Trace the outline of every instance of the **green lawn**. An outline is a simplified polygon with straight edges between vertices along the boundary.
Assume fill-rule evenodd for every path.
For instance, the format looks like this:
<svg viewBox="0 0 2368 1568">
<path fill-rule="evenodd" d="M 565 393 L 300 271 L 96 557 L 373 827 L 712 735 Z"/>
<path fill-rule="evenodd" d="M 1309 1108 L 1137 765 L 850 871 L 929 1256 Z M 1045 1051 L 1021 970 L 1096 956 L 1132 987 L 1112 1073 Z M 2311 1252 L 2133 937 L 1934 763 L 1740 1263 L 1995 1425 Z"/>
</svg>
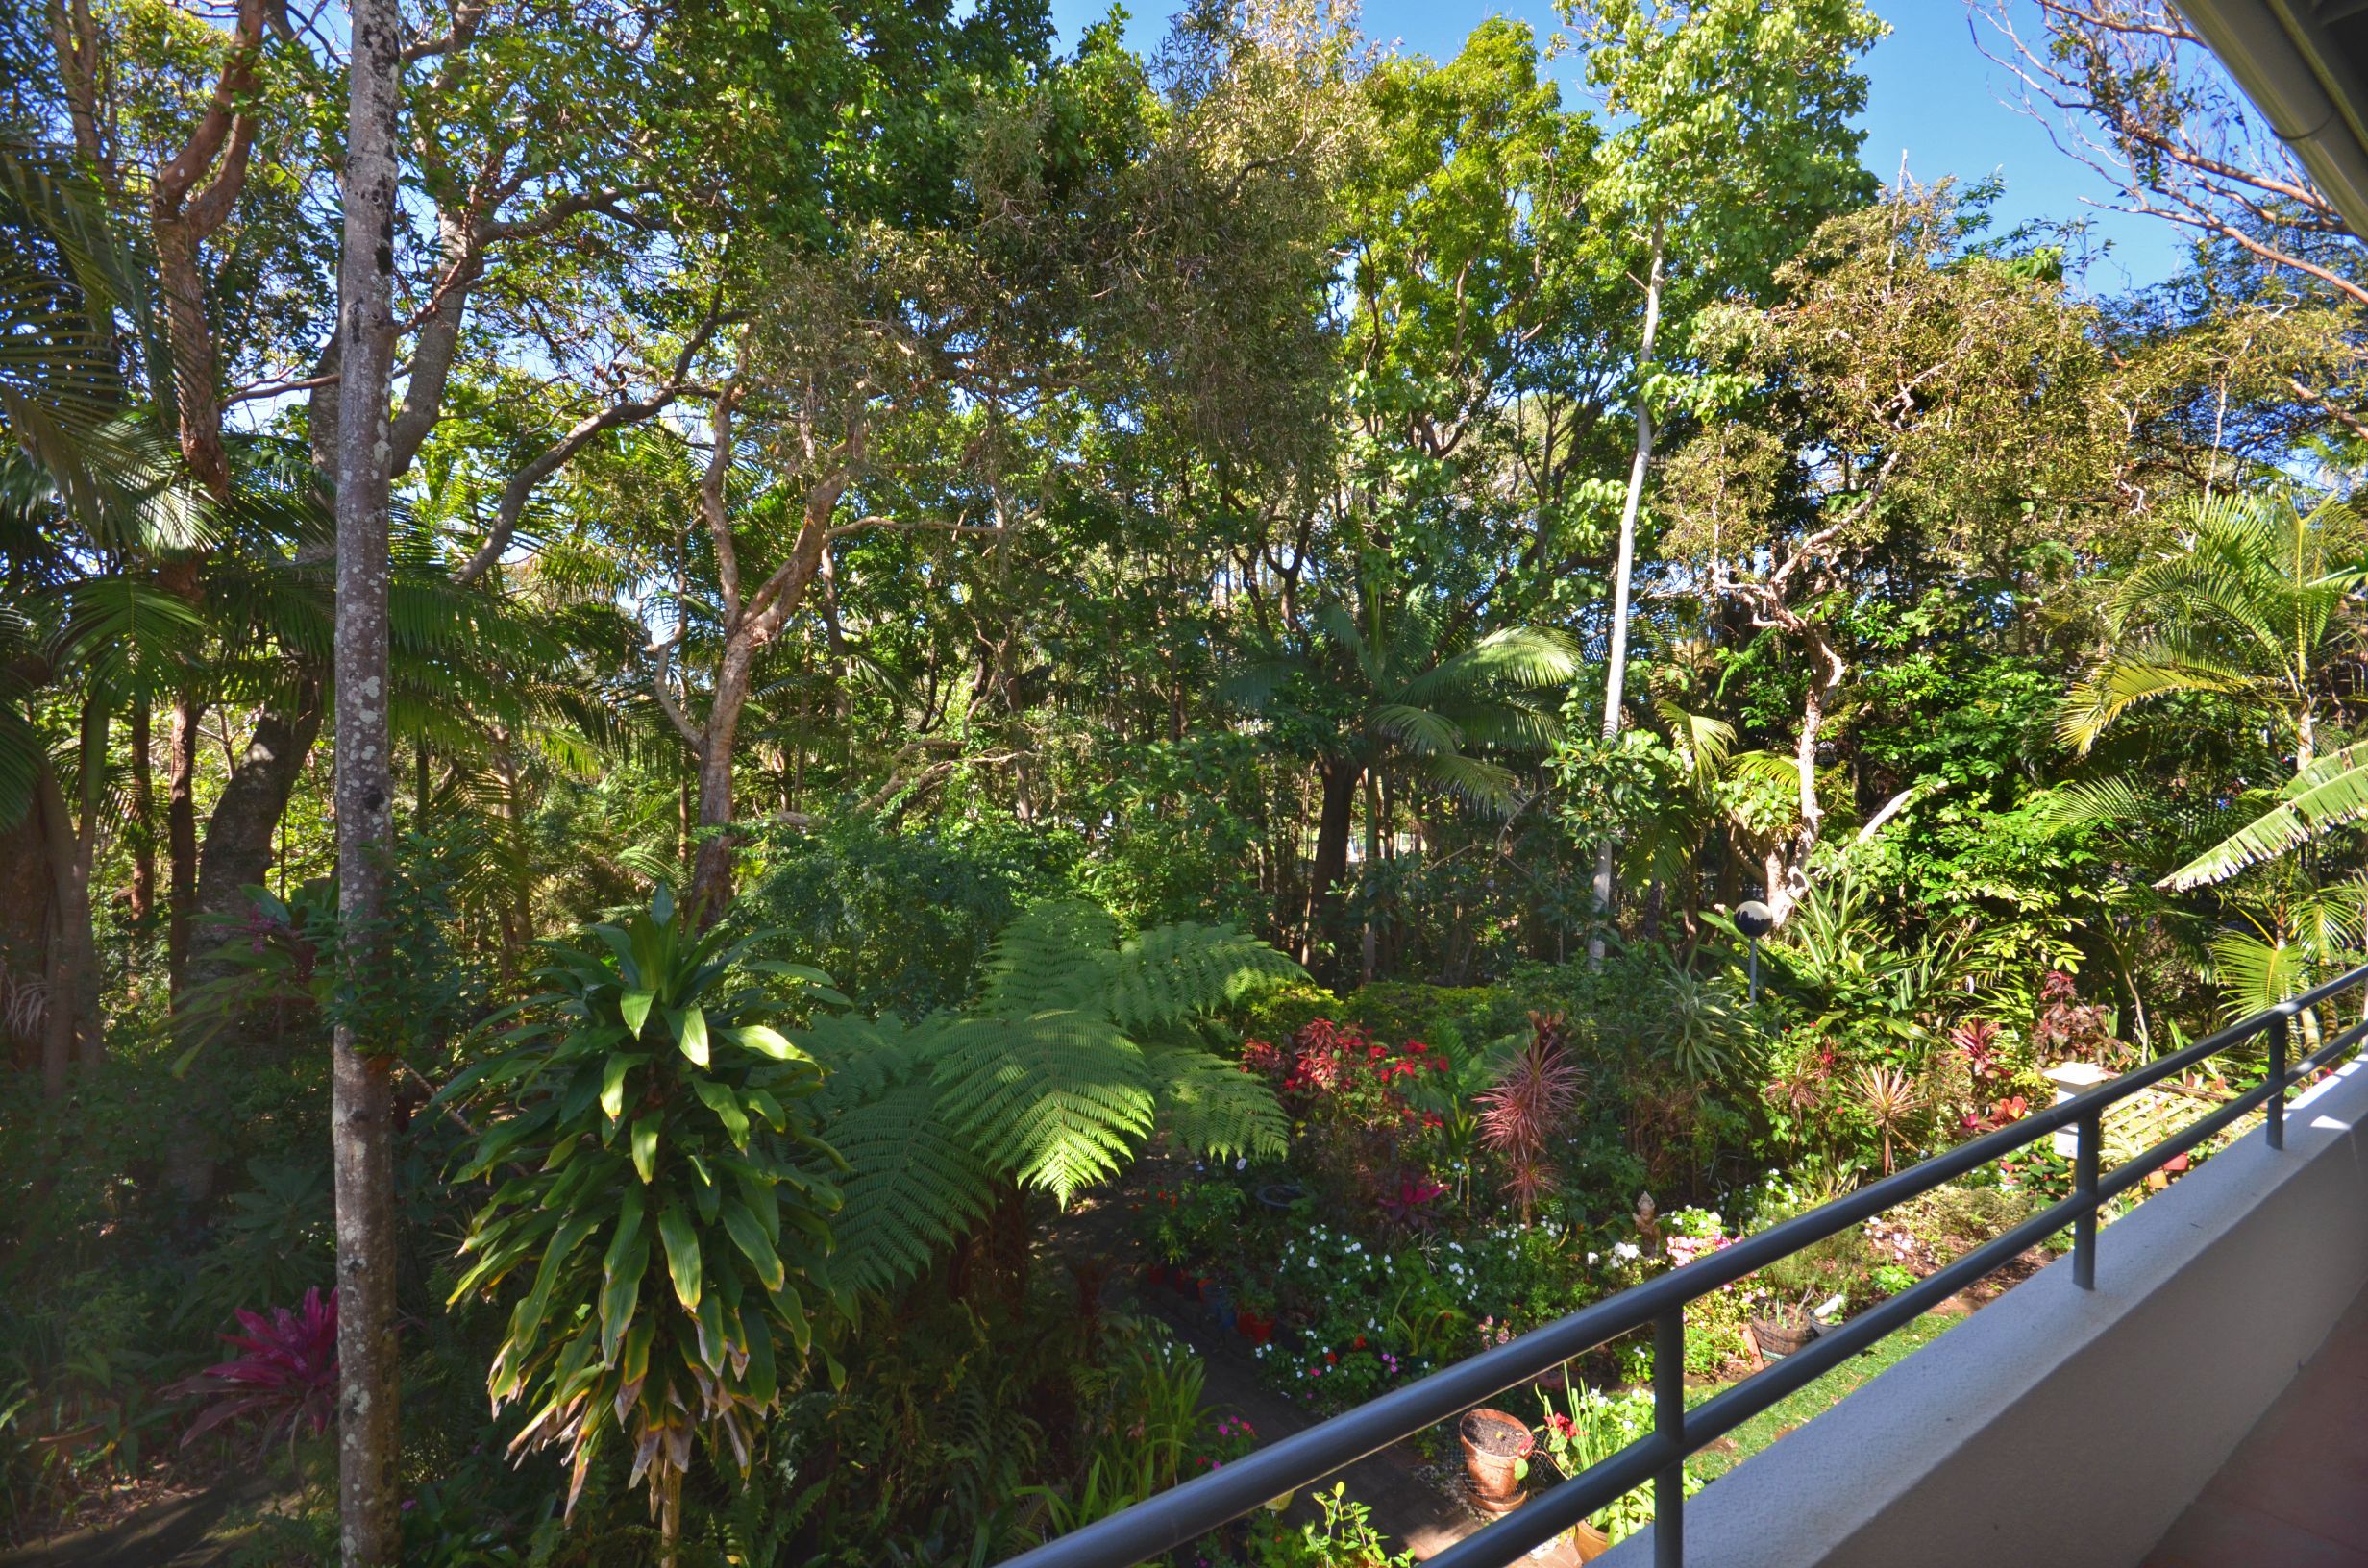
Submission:
<svg viewBox="0 0 2368 1568">
<path fill-rule="evenodd" d="M 1961 1314 L 1932 1312 L 1920 1317 L 1736 1429 L 1719 1448 L 1699 1453 L 1688 1463 L 1701 1478 L 1714 1478 L 1776 1441 L 1783 1433 L 1832 1409 L 1867 1381 L 1961 1321 Z M 1707 1385 L 1689 1395 L 1689 1405 L 1700 1404 L 1732 1384 Z"/>
</svg>

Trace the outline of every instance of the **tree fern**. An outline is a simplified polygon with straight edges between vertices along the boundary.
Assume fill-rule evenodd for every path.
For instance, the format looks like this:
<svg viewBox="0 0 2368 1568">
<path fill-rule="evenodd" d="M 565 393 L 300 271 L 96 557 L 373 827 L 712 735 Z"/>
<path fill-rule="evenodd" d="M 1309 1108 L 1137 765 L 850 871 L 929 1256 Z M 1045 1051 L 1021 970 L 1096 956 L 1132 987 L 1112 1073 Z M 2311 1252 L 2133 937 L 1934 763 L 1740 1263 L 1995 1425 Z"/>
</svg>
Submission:
<svg viewBox="0 0 2368 1568">
<path fill-rule="evenodd" d="M 1122 1029 L 1139 1030 L 1179 1022 L 1195 1015 L 1237 1002 L 1256 989 L 1301 974 L 1298 965 L 1266 943 L 1229 927 L 1182 922 L 1151 929 L 1125 942 L 1107 969 L 1103 997 L 1113 1018 Z"/>
<path fill-rule="evenodd" d="M 1235 1063 L 1196 1047 L 1155 1046 L 1146 1050 L 1147 1063 L 1154 1081 L 1159 1124 L 1167 1133 L 1187 1147 L 1224 1158 L 1277 1155 L 1286 1147 L 1289 1120 L 1268 1087 Z"/>
<path fill-rule="evenodd" d="M 1191 1148 L 1223 1156 L 1279 1151 L 1286 1124 L 1270 1089 L 1193 1041 L 1191 1026 L 1209 1012 L 1302 970 L 1271 947 L 1228 927 L 1183 924 L 1149 929 L 1121 943 L 1116 920 L 1098 905 L 1048 900 L 1015 919 L 992 946 L 978 1000 L 963 1016 L 937 1015 L 916 1026 L 838 1017 L 817 1020 L 802 1042 L 830 1075 L 816 1106 L 830 1143 L 849 1164 L 830 1275 L 837 1287 L 882 1292 L 924 1269 L 933 1254 L 974 1226 L 1005 1183 L 1048 1192 L 1064 1205 L 1081 1188 L 1117 1174 L 1161 1124 Z"/>
<path fill-rule="evenodd" d="M 850 1171 L 839 1179 L 844 1204 L 834 1220 L 836 1245 L 826 1263 L 833 1293 L 885 1292 L 924 1270 L 938 1251 L 951 1244 L 985 1213 L 992 1200 L 991 1169 L 941 1114 L 940 1095 L 927 1066 L 934 1023 L 910 1031 L 892 1018 L 876 1025 L 857 1018 L 825 1017 L 807 1032 L 806 1045 L 829 1074 L 815 1105 Z"/>
<path fill-rule="evenodd" d="M 933 1069 L 950 1119 L 989 1164 L 1024 1185 L 1051 1192 L 1064 1206 L 1077 1189 L 1115 1174 L 1153 1125 L 1154 1083 L 1141 1048 L 1100 1010 L 1059 1009 L 1022 1017 L 984 1016 L 964 1018 L 950 1029 Z"/>
</svg>

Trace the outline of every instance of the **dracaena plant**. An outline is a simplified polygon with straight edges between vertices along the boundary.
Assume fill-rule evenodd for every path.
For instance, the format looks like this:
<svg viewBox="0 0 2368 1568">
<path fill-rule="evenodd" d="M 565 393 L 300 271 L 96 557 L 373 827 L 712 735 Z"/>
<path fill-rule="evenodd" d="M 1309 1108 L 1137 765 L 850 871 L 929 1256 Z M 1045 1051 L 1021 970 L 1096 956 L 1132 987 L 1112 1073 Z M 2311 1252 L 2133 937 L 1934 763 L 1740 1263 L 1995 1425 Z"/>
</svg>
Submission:
<svg viewBox="0 0 2368 1568">
<path fill-rule="evenodd" d="M 1480 1097 L 1480 1136 L 1507 1165 L 1506 1189 L 1519 1207 L 1526 1225 L 1541 1200 L 1554 1189 L 1555 1182 L 1547 1155 L 1548 1143 L 1577 1101 L 1582 1086 L 1582 1071 L 1566 1050 L 1563 1015 L 1532 1013 L 1530 1041 L 1505 1064 L 1494 1086 Z"/>
<path fill-rule="evenodd" d="M 754 938 L 728 948 L 720 930 L 700 934 L 661 889 L 651 909 L 548 948 L 547 992 L 524 1004 L 498 1055 L 466 1070 L 444 1093 L 468 1099 L 484 1127 L 459 1178 L 499 1184 L 470 1228 L 452 1302 L 520 1286 L 488 1383 L 496 1409 L 519 1404 L 530 1413 L 511 1452 L 555 1446 L 571 1468 L 571 1510 L 595 1456 L 615 1436 L 631 1456 L 630 1485 L 648 1482 L 670 1564 L 679 1531 L 679 1489 L 698 1442 L 745 1474 L 761 1421 L 802 1379 L 826 1298 L 811 1278 L 831 1244 L 838 1157 L 813 1134 L 808 1098 L 820 1085 L 821 1069 L 771 1022 L 794 1004 L 841 1000 L 818 971 L 748 957 Z"/>
<path fill-rule="evenodd" d="M 183 1437 L 185 1447 L 227 1422 L 260 1419 L 261 1447 L 268 1452 L 283 1436 L 292 1444 L 299 1435 L 319 1436 L 329 1429 L 335 1408 L 337 1377 L 337 1311 L 334 1291 L 324 1297 L 317 1288 L 309 1288 L 297 1309 L 273 1308 L 269 1316 L 241 1309 L 234 1313 L 243 1333 L 219 1336 L 241 1353 L 162 1390 L 167 1396 L 194 1398 L 206 1402 Z"/>
</svg>

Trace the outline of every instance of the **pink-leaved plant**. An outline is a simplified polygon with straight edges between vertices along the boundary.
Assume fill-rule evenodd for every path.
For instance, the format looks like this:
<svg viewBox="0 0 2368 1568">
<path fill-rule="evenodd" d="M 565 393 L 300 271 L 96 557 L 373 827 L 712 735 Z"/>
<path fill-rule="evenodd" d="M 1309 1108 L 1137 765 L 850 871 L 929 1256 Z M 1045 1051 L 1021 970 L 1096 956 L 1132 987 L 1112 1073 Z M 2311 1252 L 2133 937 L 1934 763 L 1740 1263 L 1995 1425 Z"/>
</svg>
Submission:
<svg viewBox="0 0 2368 1568">
<path fill-rule="evenodd" d="M 218 1336 L 242 1353 L 162 1389 L 166 1396 L 206 1400 L 183 1439 L 185 1446 L 219 1426 L 251 1418 L 261 1419 L 260 1445 L 266 1451 L 284 1437 L 292 1442 L 300 1433 L 316 1436 L 328 1432 L 334 1415 L 337 1386 L 337 1303 L 333 1289 L 326 1297 L 311 1287 L 296 1310 L 272 1308 L 269 1316 L 241 1309 L 234 1313 L 244 1333 Z"/>
</svg>

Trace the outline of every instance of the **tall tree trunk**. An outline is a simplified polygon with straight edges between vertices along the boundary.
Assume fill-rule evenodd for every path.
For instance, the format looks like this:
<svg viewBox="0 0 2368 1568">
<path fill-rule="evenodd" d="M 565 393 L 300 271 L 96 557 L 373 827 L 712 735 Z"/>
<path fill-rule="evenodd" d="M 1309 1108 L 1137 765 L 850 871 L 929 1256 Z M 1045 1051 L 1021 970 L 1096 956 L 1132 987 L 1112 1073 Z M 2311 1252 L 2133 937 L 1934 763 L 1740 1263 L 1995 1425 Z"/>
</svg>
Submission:
<svg viewBox="0 0 2368 1568">
<path fill-rule="evenodd" d="M 737 727 L 750 689 L 755 649 L 744 637 L 730 637 L 719 664 L 698 759 L 697 836 L 689 899 L 703 926 L 720 917 L 732 895 L 732 847 L 728 830 L 733 819 L 733 765 Z"/>
<path fill-rule="evenodd" d="M 134 860 L 129 897 L 129 914 L 135 925 L 143 929 L 155 907 L 157 868 L 151 756 L 151 711 L 146 696 L 136 698 L 130 710 L 128 742 L 132 779 L 131 846 Z"/>
<path fill-rule="evenodd" d="M 166 827 L 169 876 L 167 919 L 167 961 L 169 989 L 176 1004 L 187 982 L 192 920 L 196 900 L 199 863 L 194 791 L 204 704 L 186 690 L 176 697 L 168 741 Z"/>
<path fill-rule="evenodd" d="M 1338 900 L 1337 886 L 1345 874 L 1347 846 L 1355 794 L 1364 770 L 1348 760 L 1331 760 L 1321 765 L 1321 796 L 1316 845 L 1310 881 L 1307 931 L 1300 961 L 1311 961 L 1316 943 L 1333 935 Z"/>
<path fill-rule="evenodd" d="M 1821 839 L 1824 812 L 1816 784 L 1815 766 L 1829 694 L 1838 690 L 1846 673 L 1846 664 L 1829 640 L 1812 625 L 1807 628 L 1813 654 L 1824 667 L 1822 674 L 1813 674 L 1804 693 L 1802 717 L 1795 749 L 1798 822 L 1789 849 L 1769 854 L 1765 899 L 1781 924 L 1809 888 L 1809 860 Z"/>
<path fill-rule="evenodd" d="M 315 676 L 300 675 L 298 700 L 287 713 L 269 708 L 259 714 L 247 746 L 231 773 L 210 818 L 199 866 L 194 904 L 198 916 L 216 920 L 238 920 L 247 915 L 246 887 L 262 885 L 274 858 L 274 837 L 323 722 L 323 691 Z"/>
<path fill-rule="evenodd" d="M 79 803 L 68 886 L 62 890 L 62 904 L 75 972 L 70 1003 L 79 1066 L 86 1072 L 95 1072 L 103 1061 L 105 1039 L 99 1005 L 100 976 L 96 950 L 91 895 L 99 833 L 99 820 L 106 796 L 105 782 L 110 715 L 96 699 L 86 699 L 82 716 Z"/>
<path fill-rule="evenodd" d="M 80 986 L 71 895 L 75 851 L 73 825 L 56 774 L 45 759 L 37 766 L 37 809 L 52 883 L 44 968 L 45 1005 L 40 1048 L 44 1097 L 55 1101 L 65 1094 L 73 1054 L 75 1008 L 72 1003 Z"/>
<path fill-rule="evenodd" d="M 1656 348 L 1661 305 L 1665 235 L 1658 222 L 1652 233 L 1645 291 L 1645 311 L 1637 362 L 1639 380 L 1636 402 L 1636 440 L 1620 523 L 1614 587 L 1615 597 L 1606 675 L 1606 693 L 1602 735 L 1608 741 L 1616 738 L 1624 721 L 1624 682 L 1636 530 L 1641 497 L 1653 452 L 1654 427 L 1644 384 Z M 1599 846 L 1592 889 L 1596 921 L 1589 942 L 1590 964 L 1599 967 L 1605 954 L 1605 928 L 1611 919 L 1615 894 L 1615 843 L 1609 836 Z"/>
<path fill-rule="evenodd" d="M 1382 818 L 1378 774 L 1369 771 L 1366 783 L 1366 854 L 1360 884 L 1364 911 L 1362 937 L 1362 979 L 1368 985 L 1374 980 L 1377 965 L 1378 931 L 1375 915 L 1373 879 L 1379 870 Z"/>
<path fill-rule="evenodd" d="M 340 960 L 349 995 L 362 999 L 336 1020 L 333 1049 L 333 1141 L 339 1317 L 339 1487 L 342 1562 L 346 1568 L 390 1568 L 399 1552 L 396 1484 L 398 1436 L 391 1085 L 392 1041 L 384 1038 L 380 921 L 391 838 L 392 764 L 387 715 L 393 224 L 398 189 L 400 7 L 391 0 L 350 0 L 351 60 L 337 331 L 343 340 L 337 436 L 334 793 L 339 879 Z"/>
</svg>

